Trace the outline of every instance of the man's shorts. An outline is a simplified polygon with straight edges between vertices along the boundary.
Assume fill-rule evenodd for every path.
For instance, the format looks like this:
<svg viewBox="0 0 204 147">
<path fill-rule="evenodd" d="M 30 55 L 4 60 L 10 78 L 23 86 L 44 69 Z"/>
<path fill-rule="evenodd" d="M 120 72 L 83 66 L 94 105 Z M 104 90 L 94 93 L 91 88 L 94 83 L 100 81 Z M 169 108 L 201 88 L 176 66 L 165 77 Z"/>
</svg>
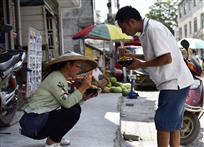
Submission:
<svg viewBox="0 0 204 147">
<path fill-rule="evenodd" d="M 189 89 L 189 87 L 185 88 L 176 90 L 161 90 L 159 95 L 158 108 L 156 111 L 155 117 L 155 121 L 156 129 L 159 131 L 165 131 L 172 132 L 177 130 L 181 128 L 182 124 L 183 116 L 184 112 L 184 108 L 185 100 L 187 96 Z"/>
</svg>

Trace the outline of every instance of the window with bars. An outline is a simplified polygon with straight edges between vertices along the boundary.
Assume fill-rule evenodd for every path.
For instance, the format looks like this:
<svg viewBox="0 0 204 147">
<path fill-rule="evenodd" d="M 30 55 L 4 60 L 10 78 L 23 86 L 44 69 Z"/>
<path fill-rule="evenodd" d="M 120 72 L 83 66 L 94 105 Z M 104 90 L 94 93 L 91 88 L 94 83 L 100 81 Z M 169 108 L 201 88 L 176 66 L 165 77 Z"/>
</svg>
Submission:
<svg viewBox="0 0 204 147">
<path fill-rule="evenodd" d="M 182 16 L 181 6 L 180 8 L 179 6 L 179 18 L 183 17 Z"/>
<path fill-rule="evenodd" d="M 57 18 L 54 13 L 49 12 L 51 11 L 46 11 L 46 18 L 47 28 L 48 44 L 48 49 L 50 49 L 57 50 L 58 48 L 58 35 L 57 26 L 58 22 Z"/>
<path fill-rule="evenodd" d="M 193 34 L 192 33 L 192 24 L 190 20 L 189 22 L 189 35 Z"/>
<path fill-rule="evenodd" d="M 192 10 L 191 9 L 191 4 L 192 6 L 191 1 L 187 1 L 188 5 L 188 11 Z"/>
<path fill-rule="evenodd" d="M 194 32 L 197 32 L 197 18 L 194 18 Z"/>
<path fill-rule="evenodd" d="M 202 13 L 201 16 L 201 22 L 200 20 L 201 24 L 201 29 L 204 29 L 204 13 Z"/>
<path fill-rule="evenodd" d="M 185 24 L 184 27 L 184 36 L 187 37 L 187 24 Z"/>
<path fill-rule="evenodd" d="M 184 2 L 183 11 L 184 15 L 186 15 L 186 4 Z"/>
<path fill-rule="evenodd" d="M 195 7 L 197 3 L 196 4 L 196 0 L 193 0 L 193 6 Z"/>
<path fill-rule="evenodd" d="M 47 24 L 48 38 L 48 43 L 49 49 L 54 49 L 54 36 L 53 27 L 52 20 L 53 22 L 52 17 L 47 17 Z"/>
<path fill-rule="evenodd" d="M 182 28 L 179 28 L 179 37 L 180 39 L 183 38 L 182 35 Z"/>
</svg>

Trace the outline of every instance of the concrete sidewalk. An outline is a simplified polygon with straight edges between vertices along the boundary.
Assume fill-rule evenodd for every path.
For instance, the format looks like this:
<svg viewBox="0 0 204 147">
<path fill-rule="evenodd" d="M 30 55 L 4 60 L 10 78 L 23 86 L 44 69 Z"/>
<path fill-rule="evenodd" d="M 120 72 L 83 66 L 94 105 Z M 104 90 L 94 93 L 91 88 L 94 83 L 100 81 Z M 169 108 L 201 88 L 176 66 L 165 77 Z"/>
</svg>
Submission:
<svg viewBox="0 0 204 147">
<path fill-rule="evenodd" d="M 118 143 L 117 147 L 156 147 L 156 131 L 154 127 L 154 108 L 156 99 L 158 96 L 158 92 L 153 92 L 149 93 L 145 92 L 139 92 L 139 97 L 136 99 L 129 99 L 125 97 L 120 97 L 118 103 L 118 109 L 120 112 L 120 125 L 117 133 L 118 135 L 118 139 L 117 137 Z M 120 137 L 120 130 L 121 132 L 121 136 L 123 137 Z"/>
<path fill-rule="evenodd" d="M 108 94 L 101 94 L 97 97 L 86 102 L 82 106 L 82 112 L 81 117 L 79 121 L 69 133 L 67 133 L 65 137 L 71 140 L 71 145 L 67 147 L 157 147 L 156 142 L 156 132 L 154 124 L 154 120 L 155 104 L 158 96 L 158 92 L 139 92 L 140 97 L 137 99 L 122 99 L 121 94 L 116 94 L 112 93 Z M 0 147 L 43 147 L 46 140 L 34 140 L 20 135 L 18 131 L 19 127 L 18 121 L 22 113 L 18 112 L 12 126 L 7 128 L 0 128 Z M 191 144 L 185 147 L 204 147 L 204 122 L 204 116 L 201 121 L 201 132 L 199 138 Z M 121 121 L 119 121 L 119 116 L 121 116 Z M 123 138 L 125 136 L 127 140 Z M 139 135 L 139 138 L 135 137 Z"/>
<path fill-rule="evenodd" d="M 120 112 L 120 123 L 119 128 L 117 132 L 116 144 L 115 147 L 157 147 L 156 136 L 156 131 L 154 123 L 154 116 L 156 108 L 158 95 L 158 92 L 139 92 L 139 96 L 138 99 L 129 99 L 125 97 L 120 97 L 119 101 L 118 102 L 118 109 Z M 201 132 L 199 136 L 193 143 L 186 146 L 184 147 L 204 147 L 204 116 L 201 120 Z"/>
</svg>

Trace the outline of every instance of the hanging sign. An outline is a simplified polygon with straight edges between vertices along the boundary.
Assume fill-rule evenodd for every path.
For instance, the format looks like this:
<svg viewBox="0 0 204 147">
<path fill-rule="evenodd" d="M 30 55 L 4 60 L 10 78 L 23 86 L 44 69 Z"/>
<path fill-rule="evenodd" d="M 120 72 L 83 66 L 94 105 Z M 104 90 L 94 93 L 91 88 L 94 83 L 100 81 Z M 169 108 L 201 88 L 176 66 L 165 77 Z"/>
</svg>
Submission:
<svg viewBox="0 0 204 147">
<path fill-rule="evenodd" d="M 41 32 L 35 29 L 30 27 L 29 29 L 28 42 L 27 63 L 27 67 L 29 70 L 27 73 L 27 82 L 26 93 L 26 97 L 30 97 L 37 89 L 40 83 L 41 83 L 42 75 L 42 36 Z"/>
</svg>

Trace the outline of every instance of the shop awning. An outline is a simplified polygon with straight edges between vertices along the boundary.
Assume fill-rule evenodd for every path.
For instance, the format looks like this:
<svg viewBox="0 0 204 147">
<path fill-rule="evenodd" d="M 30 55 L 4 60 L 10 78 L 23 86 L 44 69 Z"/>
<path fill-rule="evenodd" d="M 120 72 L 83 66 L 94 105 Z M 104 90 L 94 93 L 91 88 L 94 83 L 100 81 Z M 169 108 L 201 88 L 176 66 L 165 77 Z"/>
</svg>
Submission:
<svg viewBox="0 0 204 147">
<path fill-rule="evenodd" d="M 20 6 L 36 6 L 43 5 L 44 4 L 44 0 L 20 0 Z"/>
</svg>

